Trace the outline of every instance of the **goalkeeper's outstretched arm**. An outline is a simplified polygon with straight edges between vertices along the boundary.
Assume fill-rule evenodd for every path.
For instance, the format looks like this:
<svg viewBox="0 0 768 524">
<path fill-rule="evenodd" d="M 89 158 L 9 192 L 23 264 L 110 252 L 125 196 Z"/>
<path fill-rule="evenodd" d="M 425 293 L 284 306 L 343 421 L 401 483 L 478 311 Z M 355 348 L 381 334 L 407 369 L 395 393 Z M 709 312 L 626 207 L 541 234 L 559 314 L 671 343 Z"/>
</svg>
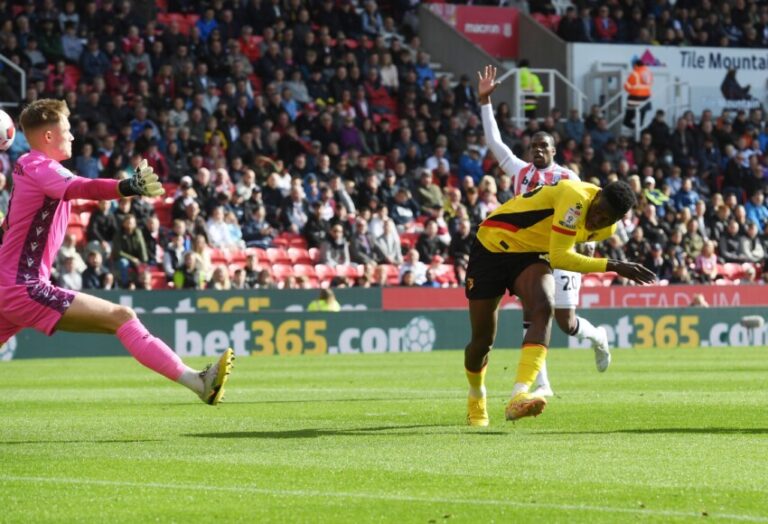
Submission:
<svg viewBox="0 0 768 524">
<path fill-rule="evenodd" d="M 146 160 L 142 160 L 137 169 L 134 177 L 120 181 L 111 179 L 89 179 L 81 177 L 74 177 L 68 182 L 68 186 L 64 194 L 64 200 L 82 199 L 95 200 L 112 200 L 129 196 L 160 196 L 165 193 L 158 177 L 148 165 Z"/>
</svg>

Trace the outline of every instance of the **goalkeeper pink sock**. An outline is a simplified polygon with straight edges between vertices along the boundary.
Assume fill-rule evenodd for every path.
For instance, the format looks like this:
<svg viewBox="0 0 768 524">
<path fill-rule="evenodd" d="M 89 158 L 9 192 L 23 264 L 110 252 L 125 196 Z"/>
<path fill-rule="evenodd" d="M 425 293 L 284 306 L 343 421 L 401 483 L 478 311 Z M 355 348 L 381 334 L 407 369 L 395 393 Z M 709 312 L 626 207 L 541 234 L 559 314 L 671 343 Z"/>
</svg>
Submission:
<svg viewBox="0 0 768 524">
<path fill-rule="evenodd" d="M 178 381 L 186 371 L 194 371 L 187 367 L 175 353 L 161 340 L 150 333 L 138 318 L 129 321 L 120 326 L 116 333 L 118 338 L 132 356 L 141 364 L 173 381 Z"/>
</svg>

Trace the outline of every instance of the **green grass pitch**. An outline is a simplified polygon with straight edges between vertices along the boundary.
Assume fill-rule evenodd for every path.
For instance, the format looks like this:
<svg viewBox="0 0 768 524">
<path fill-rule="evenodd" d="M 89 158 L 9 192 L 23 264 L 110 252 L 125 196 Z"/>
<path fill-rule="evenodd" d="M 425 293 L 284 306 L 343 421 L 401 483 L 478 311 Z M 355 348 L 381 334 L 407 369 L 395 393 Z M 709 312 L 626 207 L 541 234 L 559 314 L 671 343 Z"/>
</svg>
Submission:
<svg viewBox="0 0 768 524">
<path fill-rule="evenodd" d="M 207 407 L 183 389 L 123 358 L 12 361 L 0 365 L 0 393 L 3 399 L 0 437 L 0 522 L 404 522 L 427 523 L 460 522 L 768 522 L 768 355 L 765 348 L 746 349 L 648 350 L 615 351 L 613 366 L 604 374 L 596 373 L 590 351 L 550 351 L 549 365 L 556 396 L 541 416 L 511 424 L 503 421 L 503 406 L 513 381 L 518 352 L 496 350 L 488 374 L 491 427 L 477 430 L 464 426 L 466 388 L 461 352 L 285 358 L 238 358 L 223 406 Z"/>
</svg>

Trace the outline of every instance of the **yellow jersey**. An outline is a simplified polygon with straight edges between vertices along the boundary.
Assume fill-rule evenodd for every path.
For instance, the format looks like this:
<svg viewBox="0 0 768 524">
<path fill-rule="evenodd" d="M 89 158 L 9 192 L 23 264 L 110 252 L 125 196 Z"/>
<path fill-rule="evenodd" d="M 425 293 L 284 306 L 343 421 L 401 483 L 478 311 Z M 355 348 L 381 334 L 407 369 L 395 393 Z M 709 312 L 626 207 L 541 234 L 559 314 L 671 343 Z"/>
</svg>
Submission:
<svg viewBox="0 0 768 524">
<path fill-rule="evenodd" d="M 538 187 L 529 192 L 513 197 L 495 210 L 480 224 L 477 237 L 481 244 L 489 251 L 496 253 L 521 253 L 532 252 L 549 253 L 550 263 L 553 268 L 582 273 L 606 271 L 607 259 L 597 259 L 578 254 L 574 249 L 575 243 L 604 240 L 616 231 L 616 224 L 597 231 L 589 231 L 584 227 L 588 209 L 600 188 L 590 183 L 568 180 L 562 180 L 555 185 Z"/>
</svg>

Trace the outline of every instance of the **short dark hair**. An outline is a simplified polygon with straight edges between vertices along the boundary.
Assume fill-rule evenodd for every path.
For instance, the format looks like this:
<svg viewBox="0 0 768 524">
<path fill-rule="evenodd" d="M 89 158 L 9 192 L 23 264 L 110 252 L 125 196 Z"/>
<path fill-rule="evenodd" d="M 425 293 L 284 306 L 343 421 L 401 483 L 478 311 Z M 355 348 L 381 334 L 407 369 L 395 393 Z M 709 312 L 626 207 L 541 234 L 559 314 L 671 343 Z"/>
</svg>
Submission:
<svg viewBox="0 0 768 524">
<path fill-rule="evenodd" d="M 601 194 L 606 200 L 610 206 L 616 213 L 617 215 L 622 216 L 628 212 L 631 208 L 635 206 L 637 202 L 636 197 L 630 186 L 626 182 L 620 181 L 616 181 L 608 184 L 603 188 Z"/>
<path fill-rule="evenodd" d="M 545 131 L 539 131 L 535 133 L 531 136 L 532 141 L 538 137 L 542 137 L 548 140 L 553 147 L 555 147 L 555 140 L 553 136 L 549 133 Z"/>
</svg>

